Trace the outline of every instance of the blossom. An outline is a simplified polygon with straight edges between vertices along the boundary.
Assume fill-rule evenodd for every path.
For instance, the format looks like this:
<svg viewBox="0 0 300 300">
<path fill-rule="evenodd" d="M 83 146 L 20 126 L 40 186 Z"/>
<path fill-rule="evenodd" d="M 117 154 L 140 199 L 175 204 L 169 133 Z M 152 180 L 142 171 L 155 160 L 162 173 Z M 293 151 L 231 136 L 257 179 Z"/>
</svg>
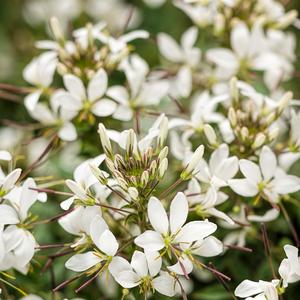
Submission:
<svg viewBox="0 0 300 300">
<path fill-rule="evenodd" d="M 122 287 L 127 288 L 132 288 L 136 286 L 140 286 L 140 290 L 144 293 L 151 291 L 153 289 L 164 295 L 171 297 L 175 295 L 177 291 L 175 286 L 176 286 L 174 278 L 166 272 L 162 272 L 159 276 L 162 264 L 162 259 L 157 251 L 145 251 L 144 253 L 136 250 L 132 255 L 131 264 L 123 258 L 118 256 L 114 257 L 109 267 L 109 270 L 114 278 Z"/>
<path fill-rule="evenodd" d="M 92 171 L 90 166 L 92 165 L 97 167 L 104 161 L 105 157 L 104 155 L 100 155 L 92 159 L 87 160 L 80 164 L 74 171 L 73 175 L 75 180 L 70 179 L 66 180 L 66 184 L 73 193 L 73 195 L 61 203 L 61 208 L 65 210 L 69 209 L 73 202 L 77 199 L 81 201 L 86 204 L 91 204 L 90 201 L 92 201 L 92 204 L 97 200 L 91 197 L 90 188 L 95 185 L 100 185 L 97 179 L 94 175 Z"/>
<path fill-rule="evenodd" d="M 172 245 L 184 243 L 189 243 L 201 240 L 214 232 L 217 228 L 216 224 L 206 221 L 193 221 L 186 223 L 186 221 L 188 214 L 188 203 L 183 193 L 177 193 L 177 194 L 172 201 L 170 207 L 170 213 L 169 218 L 160 200 L 155 197 L 151 197 L 148 203 L 148 218 L 154 230 L 147 230 L 136 238 L 135 239 L 135 244 L 146 250 L 153 251 L 157 251 L 166 248 L 172 248 Z"/>
<path fill-rule="evenodd" d="M 52 96 L 49 101 L 49 106 L 44 103 L 37 103 L 33 109 L 29 112 L 32 118 L 38 121 L 46 127 L 54 128 L 57 132 L 59 138 L 64 141 L 72 141 L 76 140 L 77 136 L 77 132 L 75 127 L 71 120 L 77 115 L 71 110 L 67 109 L 61 105 L 57 100 L 57 96 L 62 92 L 57 90 Z"/>
<path fill-rule="evenodd" d="M 9 269 L 14 268 L 25 274 L 28 272 L 28 264 L 32 258 L 35 252 L 36 242 L 34 236 L 26 228 L 32 221 L 28 212 L 29 208 L 37 201 L 46 202 L 46 195 L 33 190 L 36 186 L 36 185 L 32 178 L 28 178 L 20 187 L 14 187 L 5 197 L 9 202 L 9 204 L 1 204 L 0 207 L 0 227 L 7 225 L 1 234 L 3 244 L 2 246 L 3 254 L 2 262 L 0 259 L 0 270 L 4 271 Z"/>
<path fill-rule="evenodd" d="M 123 86 L 116 85 L 109 88 L 107 92 L 107 95 L 118 103 L 118 107 L 112 116 L 117 120 L 127 121 L 131 120 L 136 111 L 145 107 L 159 104 L 162 99 L 168 94 L 169 84 L 167 80 L 157 79 L 150 79 L 146 77 L 150 69 L 147 64 L 143 59 L 136 55 L 133 55 L 124 60 L 120 66 L 120 69 L 124 71 L 129 85 L 129 91 Z"/>
<path fill-rule="evenodd" d="M 272 280 L 272 282 L 268 282 L 260 280 L 259 282 L 255 282 L 250 280 L 244 280 L 235 290 L 235 294 L 237 297 L 246 298 L 249 300 L 254 299 L 260 300 L 264 299 L 273 300 L 278 300 L 278 293 L 276 288 L 279 284 L 279 280 Z M 253 295 L 257 295 L 253 298 L 250 296 L 255 296 Z"/>
<path fill-rule="evenodd" d="M 1 168 L 0 169 L 0 198 L 1 198 L 7 195 L 14 187 L 21 174 L 22 170 L 18 168 L 14 170 L 5 176 Z M 8 154 L 2 153 L 2 160 L 4 156 L 4 158 L 8 158 L 7 155 Z"/>
<path fill-rule="evenodd" d="M 55 53 L 50 51 L 40 55 L 39 57 L 33 59 L 25 68 L 23 72 L 23 76 L 26 81 L 31 84 L 35 86 L 31 92 L 24 98 L 26 108 L 30 111 L 34 109 L 41 95 L 48 89 L 52 82 L 55 70 L 56 70 L 57 62 Z"/>
<path fill-rule="evenodd" d="M 89 113 L 90 112 L 99 117 L 105 117 L 111 115 L 115 111 L 116 107 L 116 103 L 113 101 L 104 97 L 103 97 L 107 89 L 108 84 L 108 80 L 106 72 L 102 69 L 99 69 L 93 76 L 90 80 L 86 89 L 80 78 L 72 74 L 66 74 L 63 78 L 65 86 L 67 90 L 66 92 L 62 92 L 56 95 L 57 101 L 61 104 L 64 109 L 77 112 Z"/>
<path fill-rule="evenodd" d="M 279 196 L 295 192 L 300 189 L 300 181 L 298 177 L 285 174 L 282 170 L 278 168 L 277 163 L 276 156 L 268 146 L 264 146 L 259 157 L 259 166 L 251 161 L 243 159 L 239 161 L 241 173 L 246 177 L 243 179 L 233 179 L 229 180 L 229 185 L 236 193 L 245 197 L 252 197 L 261 194 L 265 198 L 272 202 L 279 202 Z"/>
<path fill-rule="evenodd" d="M 298 256 L 298 249 L 294 246 L 289 245 L 285 245 L 284 248 L 287 258 L 283 259 L 283 260 L 280 265 L 278 271 L 280 275 L 283 280 L 283 287 L 285 288 L 287 287 L 289 283 L 293 283 L 300 280 L 300 259 Z"/>
<path fill-rule="evenodd" d="M 88 207 L 78 206 L 71 212 L 59 219 L 58 223 L 70 234 L 78 236 L 79 238 L 71 247 L 76 247 L 80 245 L 83 245 L 88 242 L 88 238 L 90 235 L 91 229 L 91 225 L 95 216 L 102 216 L 101 209 L 97 206 L 86 206 Z"/>
<path fill-rule="evenodd" d="M 90 236 L 97 249 L 83 253 L 75 254 L 65 263 L 65 267 L 76 272 L 82 272 L 90 269 L 95 266 L 101 267 L 101 262 L 105 262 L 105 267 L 108 267 L 118 250 L 119 245 L 113 233 L 109 230 L 107 225 L 103 219 L 99 216 L 95 216 L 90 226 Z"/>
</svg>

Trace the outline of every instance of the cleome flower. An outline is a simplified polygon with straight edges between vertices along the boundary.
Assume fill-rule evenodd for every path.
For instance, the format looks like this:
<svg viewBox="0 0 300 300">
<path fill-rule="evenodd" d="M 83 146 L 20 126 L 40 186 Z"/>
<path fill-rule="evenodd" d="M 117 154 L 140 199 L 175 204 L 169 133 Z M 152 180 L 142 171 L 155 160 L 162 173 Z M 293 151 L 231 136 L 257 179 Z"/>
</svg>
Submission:
<svg viewBox="0 0 300 300">
<path fill-rule="evenodd" d="M 119 256 L 114 257 L 109 267 L 109 271 L 117 282 L 124 288 L 132 288 L 138 286 L 140 287 L 140 293 L 145 293 L 157 291 L 162 294 L 167 296 L 172 297 L 178 292 L 178 283 L 176 284 L 175 278 L 170 275 L 166 272 L 161 272 L 159 275 L 162 265 L 162 259 L 157 251 L 145 251 L 144 253 L 136 250 L 132 256 L 131 263 Z"/>
<path fill-rule="evenodd" d="M 280 196 L 298 191 L 300 188 L 300 179 L 297 177 L 292 175 L 288 175 L 277 166 L 277 160 L 275 155 L 269 147 L 264 146 L 261 151 L 259 158 L 259 166 L 251 161 L 243 159 L 239 161 L 241 173 L 246 177 L 243 179 L 233 179 L 229 180 L 229 185 L 236 193 L 245 197 L 252 197 L 257 195 L 261 196 L 271 202 L 274 203 L 279 202 Z"/>
<path fill-rule="evenodd" d="M 140 235 L 134 240 L 135 244 L 141 247 L 145 250 L 152 251 L 156 251 L 164 249 L 164 251 L 173 251 L 175 246 L 178 245 L 200 241 L 211 234 L 216 231 L 217 227 L 215 224 L 208 221 L 193 221 L 186 223 L 189 208 L 187 200 L 184 194 L 180 192 L 173 199 L 170 206 L 170 213 L 169 218 L 160 200 L 155 197 L 151 197 L 148 203 L 148 218 L 154 230 L 147 230 Z"/>
<path fill-rule="evenodd" d="M 91 223 L 89 228 L 90 234 L 92 241 L 97 248 L 92 251 L 90 251 L 73 255 L 65 264 L 66 268 L 67 268 L 76 272 L 91 271 L 104 271 L 109 265 L 116 254 L 118 250 L 119 245 L 114 235 L 108 228 L 107 224 L 101 216 L 96 215 Z"/>
</svg>

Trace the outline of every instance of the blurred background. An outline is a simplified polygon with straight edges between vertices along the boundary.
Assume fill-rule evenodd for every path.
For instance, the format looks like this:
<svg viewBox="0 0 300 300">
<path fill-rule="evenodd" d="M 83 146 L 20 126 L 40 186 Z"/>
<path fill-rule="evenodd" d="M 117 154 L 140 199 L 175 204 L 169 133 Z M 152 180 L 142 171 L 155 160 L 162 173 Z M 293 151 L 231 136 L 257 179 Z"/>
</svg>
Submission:
<svg viewBox="0 0 300 300">
<path fill-rule="evenodd" d="M 185 14 L 168 2 L 157 8 L 149 6 L 141 0 L 131 1 L 116 0 L 0 0 L 0 83 L 7 83 L 19 86 L 27 86 L 22 76 L 22 71 L 25 65 L 40 52 L 33 46 L 37 40 L 49 39 L 48 20 L 53 14 L 58 17 L 65 29 L 66 33 L 70 33 L 72 29 L 83 26 L 88 22 L 97 23 L 102 20 L 107 21 L 111 30 L 117 33 L 121 32 L 131 11 L 131 6 L 135 7 L 130 24 L 131 28 L 142 28 L 150 32 L 152 38 L 159 32 L 166 32 L 178 39 L 181 35 L 192 23 Z M 254 248 L 254 254 L 250 255 L 236 250 L 215 259 L 217 265 L 225 274 L 229 273 L 233 280 L 232 288 L 245 278 L 256 280 L 260 278 L 269 278 L 270 274 L 269 267 L 262 248 L 256 250 L 257 244 L 247 245 Z M 17 284 L 30 292 L 42 291 L 38 294 L 46 299 L 51 299 L 51 282 L 49 273 L 40 273 L 41 267 L 37 261 L 32 265 L 40 271 L 25 277 L 18 273 Z M 31 121 L 23 105 L 13 99 L 3 100 L 0 92 L 0 130 L 2 125 L 7 124 L 7 120 L 14 121 L 24 124 Z M 206 279 L 202 278 L 195 288 L 196 292 L 189 299 L 215 300 L 230 299 L 230 296 L 218 282 L 210 283 L 205 283 Z M 41 225 L 35 235 L 40 243 L 47 243 L 63 241 L 64 232 L 54 223 L 51 228 Z M 148 42 L 140 41 L 136 43 L 137 51 L 147 60 L 150 65 L 155 66 L 159 60 L 154 38 Z M 295 99 L 300 99 L 300 58 L 298 54 L 294 79 L 289 82 L 285 83 L 286 88 L 293 91 Z M 272 231 L 270 238 L 280 242 L 279 246 L 284 245 L 287 241 L 284 236 L 289 234 L 286 224 L 282 220 L 275 223 L 276 229 Z M 57 214 L 60 210 L 58 204 L 52 197 L 47 206 L 47 211 L 39 204 L 35 208 L 42 218 Z M 57 259 L 55 266 L 56 282 L 61 282 L 72 274 L 64 269 L 65 258 Z M 81 294 L 84 299 L 119 299 L 119 296 L 103 296 L 99 289 L 87 288 Z M 291 285 L 284 299 L 300 300 L 300 287 L 296 285 Z M 294 8 L 300 12 L 300 0 L 283 0 L 287 10 Z M 291 215 L 300 233 L 300 209 L 293 210 L 290 206 Z M 74 284 L 70 284 L 60 297 L 75 298 Z M 62 167 L 61 174 L 62 178 L 72 177 L 71 172 L 65 172 Z M 300 31 L 291 27 L 298 40 L 300 40 Z M 6 135 L 0 133 L 0 144 L 5 142 Z M 297 46 L 297 54 L 300 53 L 300 42 Z M 299 167 L 292 171 L 299 175 Z M 205 33 L 200 31 L 200 36 Z M 280 251 L 279 256 L 283 256 Z"/>
</svg>

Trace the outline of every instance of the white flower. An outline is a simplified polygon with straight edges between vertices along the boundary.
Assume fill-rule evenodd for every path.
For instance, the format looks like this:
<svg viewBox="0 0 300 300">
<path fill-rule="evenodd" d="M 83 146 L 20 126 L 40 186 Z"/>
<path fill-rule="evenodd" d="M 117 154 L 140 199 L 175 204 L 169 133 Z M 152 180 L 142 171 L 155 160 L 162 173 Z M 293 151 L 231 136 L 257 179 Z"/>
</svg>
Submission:
<svg viewBox="0 0 300 300">
<path fill-rule="evenodd" d="M 243 179 L 235 179 L 229 180 L 229 185 L 236 193 L 245 197 L 252 197 L 261 194 L 265 198 L 272 202 L 278 202 L 279 198 L 279 195 L 284 195 L 298 191 L 300 188 L 300 179 L 295 176 L 285 174 L 282 170 L 277 167 L 277 163 L 276 156 L 268 146 L 264 146 L 259 157 L 259 166 L 252 162 L 244 159 L 240 160 L 240 169 L 245 178 Z"/>
<path fill-rule="evenodd" d="M 298 251 L 297 247 L 289 245 L 285 245 L 284 248 L 287 258 L 283 259 L 279 267 L 279 273 L 283 280 L 283 287 L 287 287 L 289 283 L 293 283 L 300 280 L 300 259 L 298 256 Z"/>
<path fill-rule="evenodd" d="M 174 245 L 184 243 L 189 243 L 201 240 L 214 232 L 217 228 L 216 224 L 206 221 L 193 221 L 185 224 L 188 214 L 189 209 L 187 200 L 183 193 L 178 193 L 171 202 L 169 219 L 160 200 L 154 197 L 151 197 L 148 203 L 148 218 L 154 230 L 147 230 L 135 239 L 135 244 L 149 251 L 157 251 L 164 248 L 168 249 Z"/>
<path fill-rule="evenodd" d="M 259 282 L 256 282 L 248 280 L 244 280 L 235 290 L 235 296 L 243 298 L 247 298 L 247 300 L 255 299 L 260 300 L 266 299 L 271 300 L 278 300 L 278 293 L 276 288 L 279 283 L 279 280 L 272 280 L 272 282 L 268 282 L 260 280 Z M 253 298 L 250 296 L 255 296 L 253 295 L 257 295 Z"/>
<path fill-rule="evenodd" d="M 77 136 L 76 128 L 71 121 L 76 115 L 73 110 L 67 109 L 64 107 L 57 101 L 59 96 L 63 91 L 59 90 L 54 93 L 50 99 L 49 103 L 49 107 L 44 103 L 37 103 L 33 109 L 29 112 L 32 118 L 38 121 L 46 127 L 54 127 L 57 131 L 59 138 L 64 141 L 72 141 L 76 140 Z"/>
<path fill-rule="evenodd" d="M 157 37 L 158 41 L 158 46 L 161 53 L 168 61 L 175 63 L 181 64 L 185 64 L 192 67 L 196 67 L 199 64 L 201 55 L 201 51 L 199 48 L 193 47 L 197 39 L 198 33 L 198 29 L 195 27 L 191 27 L 182 35 L 181 42 L 180 46 L 170 35 L 163 33 L 159 33 Z"/>
<path fill-rule="evenodd" d="M 26 81 L 35 86 L 33 90 L 30 94 L 25 97 L 25 105 L 28 111 L 32 111 L 35 107 L 42 93 L 49 87 L 52 82 L 55 70 L 57 65 L 56 54 L 53 52 L 47 52 L 42 54 L 38 57 L 33 59 L 25 68 L 23 72 L 23 76 Z"/>
<path fill-rule="evenodd" d="M 73 176 L 75 180 L 69 180 L 71 179 L 66 180 L 66 184 L 73 193 L 74 195 L 65 200 L 61 204 L 61 209 L 68 210 L 73 203 L 76 198 L 83 201 L 88 201 L 91 197 L 89 188 L 94 185 L 99 183 L 97 179 L 93 174 L 90 166 L 92 165 L 97 167 L 103 162 L 105 158 L 104 153 L 92 159 L 87 160 L 80 164 L 75 170 Z M 104 173 L 108 175 L 105 171 Z"/>
<path fill-rule="evenodd" d="M 119 105 L 113 115 L 113 118 L 124 121 L 128 121 L 132 119 L 135 111 L 141 108 L 159 104 L 162 99 L 168 94 L 169 84 L 167 80 L 157 79 L 148 79 L 147 75 L 149 71 L 149 67 L 143 59 L 136 55 L 132 55 L 121 63 L 120 69 L 124 71 L 129 85 L 129 91 L 123 86 L 113 86 L 108 89 L 107 95 L 114 100 L 119 103 Z"/>
<path fill-rule="evenodd" d="M 36 188 L 35 182 L 30 177 L 19 187 L 14 187 L 5 197 L 9 202 L 11 204 L 0 204 L 0 228 L 4 225 L 10 225 L 6 227 L 1 235 L 3 246 L 2 244 L 3 251 L 2 255 L 3 257 L 2 262 L 0 259 L 0 270 L 6 270 L 12 268 L 14 268 L 23 273 L 26 274 L 28 270 L 28 264 L 34 255 L 36 243 L 35 239 L 31 233 L 27 230 L 17 225 L 25 223 L 29 216 L 28 211 L 31 206 L 38 200 L 44 202 L 46 201 L 46 194 L 40 193 L 30 188 Z"/>
<path fill-rule="evenodd" d="M 102 215 L 100 207 L 96 206 L 89 206 L 85 207 L 81 206 L 76 208 L 71 212 L 59 219 L 59 224 L 68 232 L 72 234 L 81 237 L 71 247 L 76 247 L 79 245 L 84 244 L 88 241 L 87 239 L 90 234 L 91 230 L 91 224 L 95 216 L 100 216 Z"/>
<path fill-rule="evenodd" d="M 0 167 L 0 198 L 6 196 L 10 190 L 12 190 L 19 178 L 21 174 L 22 170 L 20 169 L 19 168 L 14 170 L 7 175 L 5 176 Z"/>
<path fill-rule="evenodd" d="M 206 192 L 203 192 L 202 193 L 200 183 L 194 178 L 189 182 L 187 191 L 185 189 L 185 194 L 191 206 L 195 206 L 197 212 L 204 216 L 213 216 L 222 219 L 231 224 L 234 223 L 231 218 L 221 211 L 214 207 L 224 202 L 228 199 L 228 195 L 222 192 L 218 191 L 213 187 L 209 188 Z"/>
<path fill-rule="evenodd" d="M 105 117 L 113 114 L 117 106 L 115 102 L 111 100 L 104 97 L 104 95 L 106 92 L 108 84 L 108 80 L 107 75 L 104 69 L 99 69 L 90 80 L 88 84 L 87 88 L 85 88 L 84 84 L 80 78 L 72 74 L 66 74 L 63 78 L 64 82 L 67 92 L 62 92 L 56 95 L 56 101 L 58 101 L 64 109 L 76 112 L 76 114 L 81 111 L 85 113 L 89 113 L 90 112 L 99 117 Z"/>
<path fill-rule="evenodd" d="M 145 253 L 139 251 L 135 251 L 132 257 L 130 265 L 129 262 L 123 258 L 118 256 L 114 257 L 109 267 L 109 270 L 114 278 L 122 287 L 127 288 L 132 288 L 140 285 L 140 289 L 144 294 L 154 289 L 160 293 L 170 297 L 174 296 L 177 292 L 174 278 L 167 273 L 168 272 L 163 272 L 159 275 L 160 270 L 162 265 L 162 260 L 158 251 L 145 251 Z"/>
<path fill-rule="evenodd" d="M 65 264 L 66 268 L 67 268 L 76 272 L 82 272 L 87 270 L 97 265 L 101 266 L 100 263 L 105 262 L 107 268 L 117 251 L 119 246 L 117 241 L 113 233 L 109 230 L 107 225 L 103 219 L 99 216 L 95 216 L 90 226 L 90 235 L 93 242 L 97 248 L 93 251 L 89 251 L 85 253 L 76 254 L 69 259 Z"/>
</svg>

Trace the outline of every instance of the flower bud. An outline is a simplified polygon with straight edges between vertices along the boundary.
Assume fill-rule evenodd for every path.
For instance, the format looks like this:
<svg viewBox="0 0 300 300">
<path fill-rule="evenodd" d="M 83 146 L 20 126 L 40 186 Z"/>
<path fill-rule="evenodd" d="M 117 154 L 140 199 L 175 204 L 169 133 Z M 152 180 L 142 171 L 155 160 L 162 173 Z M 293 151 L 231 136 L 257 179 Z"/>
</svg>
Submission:
<svg viewBox="0 0 300 300">
<path fill-rule="evenodd" d="M 101 123 L 100 123 L 98 127 L 98 133 L 99 133 L 102 146 L 105 153 L 107 155 L 110 157 L 112 156 L 112 149 L 109 137 L 108 137 L 105 126 Z"/>
<path fill-rule="evenodd" d="M 133 129 L 130 129 L 128 132 L 126 144 L 126 154 L 130 157 L 131 157 L 134 151 L 134 150 L 136 143 L 136 137 L 135 133 Z"/>
<path fill-rule="evenodd" d="M 244 141 L 248 139 L 249 135 L 249 131 L 247 127 L 242 127 L 240 132 L 241 134 L 241 136 Z"/>
<path fill-rule="evenodd" d="M 291 10 L 284 15 L 278 19 L 277 23 L 274 27 L 277 29 L 283 29 L 289 26 L 290 25 L 296 20 L 298 13 L 296 10 Z"/>
<path fill-rule="evenodd" d="M 158 158 L 159 163 L 161 161 L 165 158 L 167 157 L 168 153 L 169 149 L 168 151 L 168 146 L 165 146 L 160 152 Z"/>
<path fill-rule="evenodd" d="M 264 143 L 266 139 L 266 138 L 265 134 L 261 133 L 258 133 L 255 138 L 253 145 L 252 143 L 252 148 L 255 149 L 261 147 Z"/>
<path fill-rule="evenodd" d="M 149 175 L 148 171 L 144 171 L 141 176 L 141 182 L 143 187 L 145 187 L 147 184 L 149 180 Z"/>
<path fill-rule="evenodd" d="M 161 162 L 158 169 L 158 173 L 159 179 L 162 179 L 168 167 L 168 159 L 166 158 L 164 158 Z"/>
<path fill-rule="evenodd" d="M 109 176 L 107 173 L 99 169 L 96 165 L 91 164 L 89 165 L 91 170 L 93 174 L 99 181 L 102 185 L 107 185 L 108 181 L 107 179 Z"/>
<path fill-rule="evenodd" d="M 190 178 L 190 176 L 201 160 L 203 156 L 204 152 L 204 146 L 202 145 L 200 145 L 196 150 L 192 156 L 189 162 L 186 167 L 181 174 L 181 179 L 186 180 Z"/>
<path fill-rule="evenodd" d="M 280 100 L 278 104 L 277 113 L 279 115 L 283 114 L 282 113 L 288 105 L 290 101 L 293 97 L 293 93 L 292 92 L 288 92 L 284 94 Z"/>
<path fill-rule="evenodd" d="M 130 196 L 133 200 L 137 200 L 137 199 L 139 195 L 138 191 L 137 189 L 133 187 L 129 187 L 128 190 L 128 192 Z"/>
<path fill-rule="evenodd" d="M 233 104 L 238 104 L 239 98 L 239 94 L 237 86 L 237 79 L 238 78 L 234 77 L 230 80 L 230 92 Z"/>
<path fill-rule="evenodd" d="M 160 149 L 162 148 L 167 137 L 168 131 L 168 118 L 164 116 L 162 120 L 160 125 L 160 129 L 158 137 L 158 148 Z"/>
<path fill-rule="evenodd" d="M 204 133 L 208 141 L 211 145 L 215 145 L 219 144 L 217 142 L 217 137 L 215 132 L 212 126 L 208 124 L 205 124 L 204 127 Z"/>
<path fill-rule="evenodd" d="M 237 116 L 235 111 L 233 107 L 230 107 L 228 113 L 228 118 L 230 122 L 231 126 L 232 127 L 236 127 L 237 123 Z"/>
<path fill-rule="evenodd" d="M 279 129 L 278 127 L 274 127 L 270 129 L 268 133 L 268 137 L 270 141 L 272 141 L 277 138 L 277 137 L 279 133 Z"/>
<path fill-rule="evenodd" d="M 62 46 L 64 45 L 65 41 L 64 35 L 58 20 L 56 17 L 51 17 L 50 20 L 50 28 L 55 40 Z"/>
</svg>

